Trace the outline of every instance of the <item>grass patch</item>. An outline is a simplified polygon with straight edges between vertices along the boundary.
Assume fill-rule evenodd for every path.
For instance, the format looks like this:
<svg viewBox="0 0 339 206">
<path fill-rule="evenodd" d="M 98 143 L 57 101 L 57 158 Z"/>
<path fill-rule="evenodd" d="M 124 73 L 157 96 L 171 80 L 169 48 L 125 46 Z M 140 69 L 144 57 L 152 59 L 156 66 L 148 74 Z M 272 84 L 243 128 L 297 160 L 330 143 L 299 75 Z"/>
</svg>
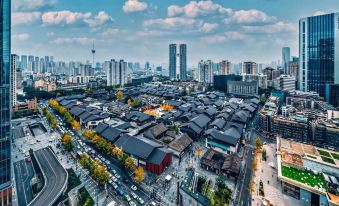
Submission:
<svg viewBox="0 0 339 206">
<path fill-rule="evenodd" d="M 282 174 L 283 176 L 312 187 L 318 186 L 319 187 L 325 188 L 326 192 L 327 191 L 327 187 L 324 180 L 322 175 L 320 174 L 315 174 L 311 172 L 307 171 L 303 171 L 295 168 L 284 166 L 282 164 Z"/>
<path fill-rule="evenodd" d="M 335 164 L 335 163 L 333 159 L 322 156 L 321 157 L 323 161 L 328 163 L 336 165 Z"/>
<path fill-rule="evenodd" d="M 326 151 L 318 149 L 318 151 L 321 156 L 330 157 L 331 157 L 330 153 Z"/>
<path fill-rule="evenodd" d="M 335 159 L 339 160 L 339 155 L 335 153 L 331 153 L 332 157 Z"/>
</svg>

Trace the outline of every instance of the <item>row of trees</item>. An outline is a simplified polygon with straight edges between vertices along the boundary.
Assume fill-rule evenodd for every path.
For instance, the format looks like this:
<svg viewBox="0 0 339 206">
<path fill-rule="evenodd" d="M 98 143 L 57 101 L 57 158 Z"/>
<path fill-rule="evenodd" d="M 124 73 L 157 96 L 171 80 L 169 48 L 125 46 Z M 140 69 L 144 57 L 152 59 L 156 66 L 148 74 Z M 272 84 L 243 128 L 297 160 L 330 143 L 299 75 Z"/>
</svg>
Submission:
<svg viewBox="0 0 339 206">
<path fill-rule="evenodd" d="M 104 185 L 109 181 L 109 174 L 105 168 L 105 167 L 100 164 L 96 161 L 94 161 L 86 154 L 82 154 L 79 162 L 84 168 L 88 170 L 90 174 L 93 178 L 95 180 L 101 185 L 103 186 Z"/>
<path fill-rule="evenodd" d="M 83 137 L 84 137 L 91 141 L 91 143 L 95 144 L 98 149 L 102 151 L 108 155 L 113 155 L 114 158 L 117 159 L 120 163 L 124 165 L 127 170 L 133 171 L 135 181 L 140 182 L 144 179 L 144 171 L 142 167 L 137 167 L 135 164 L 135 160 L 125 153 L 124 153 L 122 148 L 117 147 L 113 145 L 109 142 L 93 131 L 89 130 L 85 130 L 83 133 Z"/>
<path fill-rule="evenodd" d="M 45 107 L 42 109 L 44 116 L 46 116 L 47 119 L 51 127 L 51 128 L 55 129 L 58 124 L 58 122 L 56 118 L 57 117 L 55 117 L 49 112 L 47 107 Z"/>
<path fill-rule="evenodd" d="M 74 119 L 73 118 L 69 112 L 68 112 L 66 108 L 60 105 L 59 104 L 56 100 L 51 99 L 51 100 L 48 101 L 48 104 L 56 111 L 65 118 L 66 121 L 74 130 L 79 131 L 81 128 L 81 126 L 79 122 Z"/>
</svg>

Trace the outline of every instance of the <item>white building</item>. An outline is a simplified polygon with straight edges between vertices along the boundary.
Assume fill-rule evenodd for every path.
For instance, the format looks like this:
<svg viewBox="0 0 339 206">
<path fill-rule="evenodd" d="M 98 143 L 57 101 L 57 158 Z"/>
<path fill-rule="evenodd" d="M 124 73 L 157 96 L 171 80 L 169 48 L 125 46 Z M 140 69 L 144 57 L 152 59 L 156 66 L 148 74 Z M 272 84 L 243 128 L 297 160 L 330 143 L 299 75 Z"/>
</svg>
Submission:
<svg viewBox="0 0 339 206">
<path fill-rule="evenodd" d="M 213 83 L 213 69 L 212 71 L 213 66 L 213 62 L 210 60 L 205 61 L 201 60 L 198 65 L 199 78 L 199 82 L 201 82 L 211 84 Z"/>
<path fill-rule="evenodd" d="M 279 88 L 276 88 L 281 90 L 284 91 L 292 91 L 296 90 L 296 78 L 294 76 L 286 75 L 282 75 L 278 78 L 279 82 Z"/>
<path fill-rule="evenodd" d="M 114 86 L 118 85 L 122 86 L 128 83 L 127 78 L 128 75 L 127 70 L 127 62 L 123 61 L 125 60 L 120 60 L 119 62 L 112 59 L 106 72 L 107 78 L 107 86 Z"/>
<path fill-rule="evenodd" d="M 267 75 L 261 74 L 249 74 L 243 73 L 242 76 L 242 80 L 247 82 L 251 82 L 254 81 L 258 82 L 258 87 L 263 89 L 267 89 L 268 84 L 267 79 Z"/>
</svg>

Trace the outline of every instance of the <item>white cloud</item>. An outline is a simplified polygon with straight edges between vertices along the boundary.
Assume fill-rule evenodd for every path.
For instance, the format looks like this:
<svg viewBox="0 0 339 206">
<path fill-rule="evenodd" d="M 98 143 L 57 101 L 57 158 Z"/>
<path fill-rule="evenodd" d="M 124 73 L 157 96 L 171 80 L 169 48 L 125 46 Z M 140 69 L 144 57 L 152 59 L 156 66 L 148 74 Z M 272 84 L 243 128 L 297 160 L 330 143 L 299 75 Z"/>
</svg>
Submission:
<svg viewBox="0 0 339 206">
<path fill-rule="evenodd" d="M 12 4 L 15 11 L 35 11 L 40 10 L 51 7 L 57 3 L 57 0 L 13 0 L 13 2 Z"/>
<path fill-rule="evenodd" d="M 12 26 L 20 25 L 25 24 L 31 24 L 36 22 L 40 20 L 41 14 L 40 12 L 14 12 L 12 15 Z"/>
<path fill-rule="evenodd" d="M 321 10 L 317 11 L 312 15 L 314 16 L 318 16 L 326 14 L 326 12 Z"/>
<path fill-rule="evenodd" d="M 105 37 L 109 37 L 110 36 L 118 33 L 119 31 L 120 30 L 115 28 L 112 28 L 108 29 L 100 34 Z"/>
<path fill-rule="evenodd" d="M 50 42 L 53 44 L 62 45 L 74 44 L 77 45 L 92 45 L 92 44 L 95 39 L 91 38 L 83 37 L 78 37 L 76 38 L 58 38 Z"/>
<path fill-rule="evenodd" d="M 223 34 L 219 34 L 206 36 L 201 38 L 204 41 L 208 43 L 221 43 L 230 41 L 234 41 L 241 40 L 239 41 L 250 39 L 250 37 L 246 35 L 239 32 L 233 31 L 228 31 L 230 32 L 226 32 Z"/>
<path fill-rule="evenodd" d="M 22 33 L 20 34 L 16 34 L 12 35 L 12 40 L 15 41 L 24 41 L 29 39 L 30 37 L 30 35 L 26 33 Z"/>
<path fill-rule="evenodd" d="M 153 19 L 147 20 L 144 22 L 144 26 L 149 27 L 154 27 L 166 29 L 177 29 L 185 26 L 186 30 L 188 26 L 192 27 L 196 26 L 200 27 L 202 25 L 202 21 L 190 18 L 178 17 L 171 17 L 162 19 L 161 18 L 157 19 Z"/>
<path fill-rule="evenodd" d="M 46 35 L 50 37 L 55 35 L 54 32 L 48 32 Z"/>
<path fill-rule="evenodd" d="M 102 25 L 113 21 L 113 18 L 106 13 L 107 12 L 101 11 L 92 19 L 87 19 L 83 20 L 91 27 L 94 27 Z"/>
<path fill-rule="evenodd" d="M 219 25 L 216 23 L 204 23 L 201 28 L 200 30 L 206 33 L 210 32 L 218 28 Z"/>
<path fill-rule="evenodd" d="M 92 13 L 88 12 L 84 13 L 68 11 L 69 10 L 66 10 L 62 11 L 55 11 L 44 13 L 42 16 L 42 20 L 45 25 L 67 25 L 83 23 L 86 24 L 91 27 L 96 27 L 113 21 L 113 18 L 103 11 L 100 11 L 97 15 L 93 17 Z"/>
<path fill-rule="evenodd" d="M 224 8 L 224 7 L 218 4 L 217 4 L 210 0 L 205 1 L 205 0 L 201 1 L 190 1 L 189 3 L 182 7 L 176 6 L 178 5 L 172 5 L 168 7 L 168 16 L 173 17 L 173 16 L 182 15 L 182 14 L 186 16 L 187 17 L 192 17 L 192 18 L 200 16 L 205 16 L 211 14 L 225 14 L 229 15 L 232 13 L 232 9 L 228 8 Z"/>
<path fill-rule="evenodd" d="M 291 32 L 296 32 L 297 30 L 297 25 L 290 23 L 285 23 L 281 21 L 279 22 L 272 24 L 260 26 L 244 26 L 242 27 L 245 32 L 254 33 L 272 33 Z"/>
<path fill-rule="evenodd" d="M 261 11 L 253 9 L 249 10 L 241 10 L 234 12 L 232 16 L 228 18 L 225 19 L 225 23 L 227 24 L 232 23 L 264 23 L 273 22 L 277 20 L 276 17 L 272 16 L 269 16 L 265 13 Z"/>
<path fill-rule="evenodd" d="M 126 0 L 124 5 L 123 7 L 123 11 L 127 13 L 141 11 L 146 10 L 148 6 L 147 3 L 143 2 L 141 2 L 138 0 Z"/>
</svg>

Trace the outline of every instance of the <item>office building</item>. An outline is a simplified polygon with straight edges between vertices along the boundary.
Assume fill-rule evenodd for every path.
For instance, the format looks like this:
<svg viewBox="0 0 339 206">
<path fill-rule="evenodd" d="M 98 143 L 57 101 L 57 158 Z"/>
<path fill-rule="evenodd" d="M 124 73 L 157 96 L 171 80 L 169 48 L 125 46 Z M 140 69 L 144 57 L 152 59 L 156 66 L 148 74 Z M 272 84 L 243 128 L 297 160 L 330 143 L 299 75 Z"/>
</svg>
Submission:
<svg viewBox="0 0 339 206">
<path fill-rule="evenodd" d="M 257 64 L 254 62 L 244 62 L 243 65 L 243 73 L 248 74 L 257 74 Z"/>
<path fill-rule="evenodd" d="M 208 84 L 212 84 L 213 82 L 213 72 L 212 70 L 213 66 L 213 62 L 210 60 L 205 61 L 201 60 L 198 65 L 199 79 L 198 81 L 204 83 Z"/>
<path fill-rule="evenodd" d="M 278 79 L 279 83 L 278 86 L 280 87 L 275 89 L 279 89 L 283 91 L 292 91 L 296 90 L 296 89 L 295 85 L 296 87 L 295 81 L 296 83 L 296 78 L 294 76 L 288 75 L 281 75 Z"/>
<path fill-rule="evenodd" d="M 258 82 L 254 81 L 250 82 L 238 81 L 228 81 L 227 84 L 227 88 L 228 94 L 232 94 L 232 95 L 249 97 L 250 96 L 257 96 L 258 94 Z"/>
<path fill-rule="evenodd" d="M 127 74 L 128 76 L 127 69 L 127 62 L 123 61 L 125 60 L 120 60 L 119 62 L 113 59 L 112 59 L 106 72 L 107 78 L 107 86 L 123 86 L 127 84 Z"/>
<path fill-rule="evenodd" d="M 171 80 L 172 80 L 176 79 L 177 75 L 177 45 L 175 44 L 170 44 L 169 47 L 169 76 Z"/>
<path fill-rule="evenodd" d="M 185 81 L 187 78 L 187 45 L 185 44 L 180 44 L 179 47 L 179 52 L 180 66 L 179 64 L 180 68 L 180 80 Z"/>
<path fill-rule="evenodd" d="M 290 57 L 291 59 L 290 54 L 290 48 L 288 47 L 283 47 L 282 50 L 282 68 L 284 72 L 284 74 L 289 74 L 289 71 Z"/>
<path fill-rule="evenodd" d="M 242 81 L 242 76 L 233 74 L 228 74 L 230 75 L 214 75 L 213 86 L 215 90 L 224 91 L 222 92 L 228 93 L 227 86 L 227 82 L 230 81 Z"/>
<path fill-rule="evenodd" d="M 169 47 L 169 76 L 171 80 L 180 80 L 185 81 L 187 77 L 187 45 L 185 44 L 180 44 L 179 47 L 179 54 L 177 51 L 177 44 L 170 44 Z"/>
<path fill-rule="evenodd" d="M 268 80 L 267 82 L 267 76 L 263 74 L 244 74 L 243 72 L 242 77 L 242 81 L 249 82 L 256 81 L 258 83 L 258 87 L 262 89 L 267 89 L 268 83 L 267 85 Z"/>
<path fill-rule="evenodd" d="M 1 26 L 1 47 L 0 53 L 2 63 L 0 65 L 0 96 L 1 100 L 0 109 L 0 152 L 1 156 L 0 163 L 0 205 L 4 206 L 8 206 L 12 205 L 11 171 L 11 110 L 12 106 L 11 101 L 11 71 L 10 73 L 11 67 L 11 24 L 10 26 L 11 18 L 11 5 L 10 0 L 1 0 L 1 10 L 0 14 Z"/>
<path fill-rule="evenodd" d="M 26 55 L 22 55 L 21 58 L 21 68 L 24 70 L 26 70 L 28 65 L 28 60 Z"/>
<path fill-rule="evenodd" d="M 231 62 L 227 61 L 228 60 L 224 60 L 219 63 L 220 70 L 220 74 L 223 75 L 227 75 L 231 73 Z"/>
<path fill-rule="evenodd" d="M 326 84 L 326 89 L 325 87 L 326 93 L 325 100 L 331 104 L 336 107 L 339 107 L 339 84 Z"/>
<path fill-rule="evenodd" d="M 299 20 L 299 58 L 300 56 L 299 65 L 299 89 L 302 91 L 314 91 L 318 93 L 323 97 L 325 96 L 325 86 L 327 83 L 332 84 L 339 84 L 339 20 L 338 22 L 339 13 L 332 13 L 329 14 L 304 18 Z"/>
<path fill-rule="evenodd" d="M 17 62 L 18 56 L 16 54 L 12 54 L 11 57 L 11 89 L 12 101 L 12 105 L 15 106 L 17 102 L 17 93 L 16 89 L 17 91 L 16 84 L 16 77 L 17 77 L 16 73 L 18 61 Z"/>
</svg>

